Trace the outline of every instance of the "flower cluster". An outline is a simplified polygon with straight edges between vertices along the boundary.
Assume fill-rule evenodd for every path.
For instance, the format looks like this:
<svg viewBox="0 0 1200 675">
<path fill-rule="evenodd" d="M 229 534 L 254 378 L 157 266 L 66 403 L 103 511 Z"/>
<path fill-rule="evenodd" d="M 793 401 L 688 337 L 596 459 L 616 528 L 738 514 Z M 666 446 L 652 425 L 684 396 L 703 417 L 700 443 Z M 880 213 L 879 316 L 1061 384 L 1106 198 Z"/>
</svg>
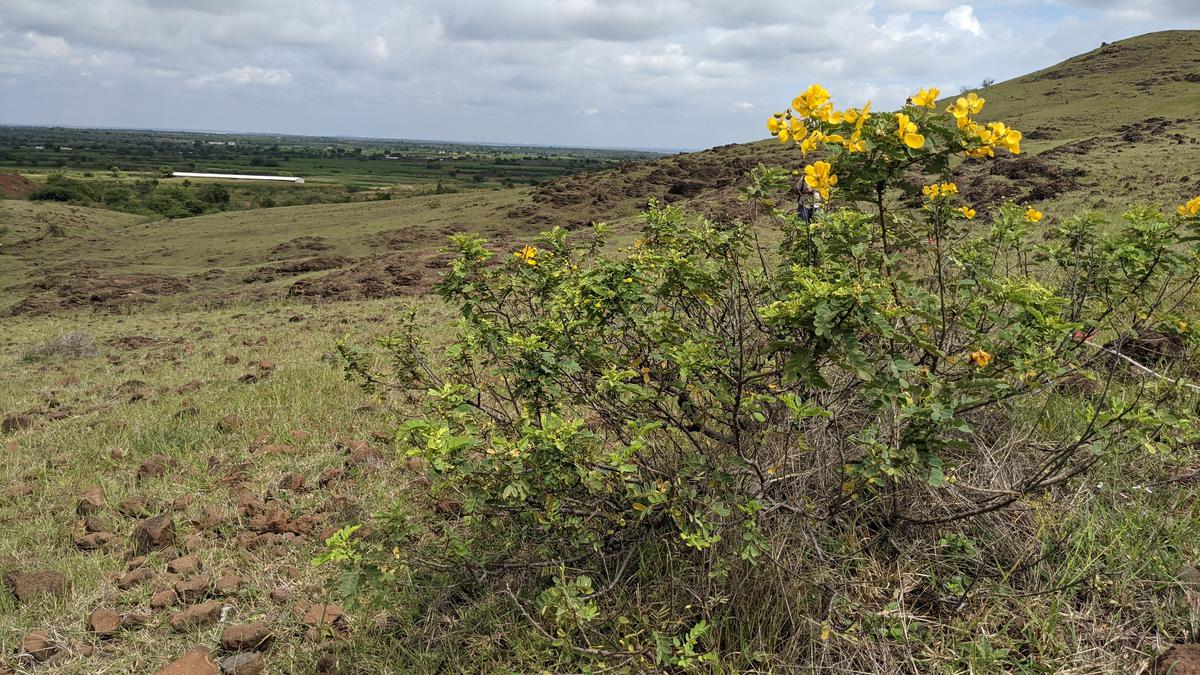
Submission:
<svg viewBox="0 0 1200 675">
<path fill-rule="evenodd" d="M 813 84 L 793 100 L 789 109 L 775 113 L 767 122 L 768 131 L 782 143 L 795 142 L 805 155 L 824 146 L 832 146 L 835 152 L 862 153 L 881 148 L 900 153 L 898 157 L 911 158 L 913 151 L 960 151 L 970 158 L 994 157 L 998 148 L 1019 155 L 1022 133 L 1001 122 L 978 123 L 972 117 L 982 112 L 986 100 L 973 92 L 958 98 L 945 109 L 948 118 L 937 112 L 940 90 L 935 87 L 923 88 L 907 100 L 905 106 L 891 116 L 885 116 L 871 124 L 870 101 L 861 109 L 849 108 L 839 111 L 831 100 L 829 92 L 819 84 Z M 948 147 L 928 147 L 931 138 L 946 142 Z"/>
<path fill-rule="evenodd" d="M 1198 196 L 1179 206 L 1177 210 L 1181 216 L 1194 218 L 1200 216 L 1200 196 Z"/>
<path fill-rule="evenodd" d="M 792 141 L 800 145 L 802 153 L 806 155 L 824 143 L 835 144 L 849 152 L 863 152 L 868 148 L 863 136 L 864 125 L 871 118 L 869 101 L 862 109 L 850 108 L 840 111 L 835 108 L 830 100 L 829 92 L 819 84 L 812 84 L 805 92 L 793 99 L 791 109 L 776 113 L 766 122 L 769 132 L 783 143 Z"/>
<path fill-rule="evenodd" d="M 537 266 L 538 262 L 537 261 L 538 250 L 535 246 L 525 245 L 522 250 L 513 253 L 514 256 L 530 266 Z"/>
<path fill-rule="evenodd" d="M 977 158 L 994 157 L 995 148 L 1000 147 L 1007 150 L 1012 154 L 1020 154 L 1020 143 L 1023 137 L 1021 132 L 1008 126 L 1002 122 L 990 122 L 985 127 L 970 121 L 966 130 L 980 142 L 980 146 L 967 151 L 967 156 Z"/>
<path fill-rule="evenodd" d="M 954 195 L 958 195 L 958 188 L 956 184 L 952 183 L 946 183 L 926 185 L 922 189 L 922 193 L 931 200 L 936 199 L 940 197 Z"/>
<path fill-rule="evenodd" d="M 1032 207 L 1028 207 L 1025 213 L 1026 219 L 1031 223 L 1037 223 L 1042 220 L 1044 214 L 1042 212 L 1038 211 Z"/>
</svg>

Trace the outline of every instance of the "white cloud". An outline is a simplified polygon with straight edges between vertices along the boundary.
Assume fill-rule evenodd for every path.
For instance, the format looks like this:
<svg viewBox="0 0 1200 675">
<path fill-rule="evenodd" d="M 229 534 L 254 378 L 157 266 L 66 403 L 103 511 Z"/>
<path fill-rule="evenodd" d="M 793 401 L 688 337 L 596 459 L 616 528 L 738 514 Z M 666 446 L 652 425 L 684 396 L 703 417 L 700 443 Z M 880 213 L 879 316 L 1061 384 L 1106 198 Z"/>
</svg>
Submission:
<svg viewBox="0 0 1200 675">
<path fill-rule="evenodd" d="M 733 104 L 735 109 L 747 111 L 752 110 L 755 108 L 754 104 L 750 102 L 746 101 L 738 101 Z"/>
<path fill-rule="evenodd" d="M 977 37 L 981 36 L 983 32 L 982 26 L 980 22 L 974 15 L 974 9 L 969 5 L 961 5 L 946 12 L 943 16 L 945 23 L 958 30 L 967 32 Z"/>
<path fill-rule="evenodd" d="M 24 36 L 27 43 L 30 56 L 37 58 L 65 58 L 73 55 L 73 50 L 64 38 L 58 36 L 44 35 L 31 31 Z"/>
<path fill-rule="evenodd" d="M 229 85 L 240 86 L 254 85 L 272 87 L 287 85 L 292 81 L 292 75 L 288 70 L 278 69 L 266 69 L 255 66 L 243 66 L 230 69 L 220 73 L 195 77 L 190 79 L 188 83 L 199 87 Z"/>
<path fill-rule="evenodd" d="M 376 36 L 371 42 L 370 47 L 370 51 L 375 58 L 381 61 L 387 60 L 391 54 L 390 44 L 387 39 L 381 36 Z"/>
</svg>

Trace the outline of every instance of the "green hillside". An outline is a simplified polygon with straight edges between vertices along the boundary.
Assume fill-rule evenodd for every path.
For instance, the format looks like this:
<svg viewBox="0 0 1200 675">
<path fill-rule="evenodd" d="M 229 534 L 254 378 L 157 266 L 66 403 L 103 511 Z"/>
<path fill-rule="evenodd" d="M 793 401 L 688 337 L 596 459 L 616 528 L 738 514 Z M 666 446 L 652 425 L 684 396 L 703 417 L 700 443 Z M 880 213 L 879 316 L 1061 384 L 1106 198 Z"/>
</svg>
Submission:
<svg viewBox="0 0 1200 675">
<path fill-rule="evenodd" d="M 1040 71 L 991 86 L 980 93 L 988 100 L 982 119 L 1006 121 L 1025 133 L 1024 155 L 991 163 L 968 163 L 961 168 L 962 175 L 981 197 L 1003 193 L 1040 204 L 1054 212 L 1069 212 L 1080 208 L 1121 209 L 1133 200 L 1172 206 L 1200 193 L 1200 31 L 1167 31 L 1140 36 L 1109 44 Z"/>
</svg>

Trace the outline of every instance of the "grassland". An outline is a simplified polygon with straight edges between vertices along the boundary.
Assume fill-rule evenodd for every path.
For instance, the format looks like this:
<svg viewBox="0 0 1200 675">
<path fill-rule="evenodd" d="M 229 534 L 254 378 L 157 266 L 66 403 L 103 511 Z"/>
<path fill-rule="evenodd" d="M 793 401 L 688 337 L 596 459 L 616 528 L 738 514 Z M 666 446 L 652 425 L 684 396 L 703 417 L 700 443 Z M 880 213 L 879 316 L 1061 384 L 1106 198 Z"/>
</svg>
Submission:
<svg viewBox="0 0 1200 675">
<path fill-rule="evenodd" d="M 419 195 L 442 175 L 385 160 L 297 158 L 278 170 L 326 171 L 312 188 L 339 190 L 354 182 L 416 194 L 407 198 L 231 211 L 171 220 L 71 204 L 0 200 L 0 419 L 14 420 L 0 435 L 0 572 L 59 571 L 69 581 L 63 592 L 22 601 L 0 591 L 0 673 L 20 669 L 39 673 L 152 672 L 199 644 L 216 651 L 227 626 L 262 620 L 274 639 L 265 653 L 269 672 L 532 672 L 555 669 L 550 647 L 502 598 L 472 597 L 469 590 L 414 588 L 389 609 L 352 608 L 328 631 L 312 631 L 303 614 L 315 603 L 340 603 L 334 571 L 310 565 L 330 530 L 389 510 L 418 523 L 436 507 L 389 441 L 396 420 L 408 413 L 407 402 L 371 399 L 346 380 L 330 356 L 335 341 L 346 335 L 361 345 L 392 328 L 406 307 L 416 307 L 432 341 L 445 339 L 450 313 L 428 293 L 446 260 L 438 250 L 451 232 L 481 232 L 503 253 L 545 228 L 608 221 L 627 232 L 637 209 L 651 195 L 713 218 L 745 215 L 734 195 L 744 173 L 758 163 L 796 165 L 796 149 L 764 142 L 633 163 L 596 173 L 566 175 L 534 186 Z M 1024 504 L 1013 526 L 1031 541 L 1018 568 L 963 591 L 972 599 L 956 611 L 930 612 L 907 593 L 942 572 L 912 565 L 901 546 L 892 557 L 849 556 L 846 563 L 862 571 L 863 587 L 822 619 L 837 627 L 805 657 L 814 668 L 865 644 L 885 644 L 892 672 L 1139 672 L 1170 644 L 1200 640 L 1198 599 L 1200 447 L 1103 465 L 1088 479 Z M 1135 198 L 1170 204 L 1200 193 L 1200 82 L 1200 33 L 1161 33 L 1111 45 L 1043 71 L 987 88 L 988 114 L 1027 131 L 1026 154 L 1015 160 L 955 169 L 965 194 L 1010 195 L 1046 210 L 1045 229 L 1076 206 L 1116 211 Z M 153 577 L 123 589 L 134 529 L 145 516 L 170 514 L 181 554 L 194 554 L 212 582 L 231 572 L 242 580 L 234 589 L 204 589 L 191 599 L 151 609 L 150 596 L 183 581 L 168 574 L 169 547 L 141 562 Z M 216 623 L 176 631 L 170 617 L 207 595 L 228 610 Z M 44 663 L 18 656 L 26 634 L 44 628 L 57 646 Z M 68 332 L 94 340 L 95 356 L 70 356 L 54 348 Z M 100 636 L 87 625 L 96 610 L 114 612 L 123 622 L 113 635 Z M 68 157 L 65 167 L 75 177 L 98 179 L 107 155 L 82 164 Z M 101 507 L 90 520 L 76 512 L 82 494 L 101 487 Z M 196 162 L 202 168 L 248 168 L 249 154 Z M 116 537 L 96 550 L 79 548 L 90 528 Z M 1014 544 L 981 536 L 974 542 L 984 553 Z M 254 518 L 275 509 L 285 513 L 284 527 Z M 46 166 L 10 165 L 43 181 Z"/>
</svg>

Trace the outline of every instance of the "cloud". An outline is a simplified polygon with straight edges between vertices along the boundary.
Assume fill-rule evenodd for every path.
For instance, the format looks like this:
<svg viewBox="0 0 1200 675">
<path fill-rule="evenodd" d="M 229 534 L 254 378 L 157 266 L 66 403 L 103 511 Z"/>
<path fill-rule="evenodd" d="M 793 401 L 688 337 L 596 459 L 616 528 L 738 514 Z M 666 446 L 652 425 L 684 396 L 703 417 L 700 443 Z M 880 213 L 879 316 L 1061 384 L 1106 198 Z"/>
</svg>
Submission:
<svg viewBox="0 0 1200 675">
<path fill-rule="evenodd" d="M 715 0 L 339 0 L 0 0 L 0 73 L 21 96 L 0 96 L 0 122 L 118 126 L 219 128 L 286 132 L 593 145 L 700 147 L 758 137 L 762 126 L 747 119 L 782 107 L 807 83 L 822 82 L 843 105 L 858 105 L 871 98 L 879 110 L 895 105 L 923 85 L 949 90 L 988 77 L 1001 80 L 1047 66 L 1106 41 L 1158 29 L 1197 27 L 1200 3 L 1193 0 L 1008 0 L 969 4 L 970 0 L 762 0 L 750 4 Z"/>
<path fill-rule="evenodd" d="M 942 16 L 946 24 L 957 30 L 968 32 L 977 37 L 983 35 L 983 29 L 981 23 L 974 15 L 974 11 L 972 7 L 968 5 L 961 5 L 948 11 Z"/>
<path fill-rule="evenodd" d="M 292 81 L 292 75 L 289 71 L 281 69 L 266 69 L 254 66 L 243 66 L 230 69 L 220 73 L 191 78 L 188 83 L 196 87 L 218 86 L 244 86 L 253 85 L 271 87 L 285 86 Z"/>
</svg>

